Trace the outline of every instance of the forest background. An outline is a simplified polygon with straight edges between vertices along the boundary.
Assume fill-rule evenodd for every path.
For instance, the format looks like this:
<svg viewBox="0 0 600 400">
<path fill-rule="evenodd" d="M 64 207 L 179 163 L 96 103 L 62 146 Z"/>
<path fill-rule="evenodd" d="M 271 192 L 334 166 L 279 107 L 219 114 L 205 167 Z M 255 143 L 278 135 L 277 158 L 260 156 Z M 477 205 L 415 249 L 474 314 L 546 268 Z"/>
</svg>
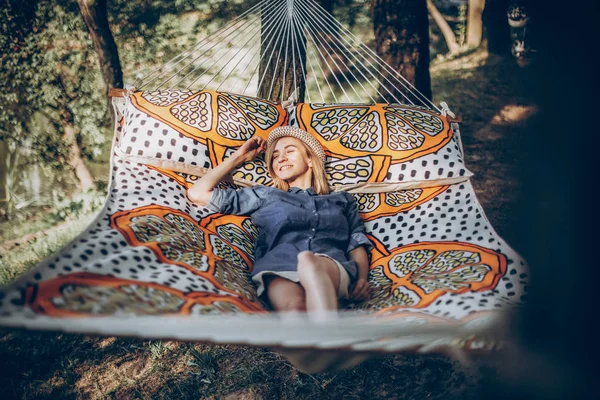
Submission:
<svg viewBox="0 0 600 400">
<path fill-rule="evenodd" d="M 523 206 L 524 200 L 547 194 L 542 208 L 570 209 L 581 200 L 578 190 L 582 167 L 579 147 L 574 150 L 548 122 L 548 115 L 577 115 L 577 108 L 553 100 L 580 96 L 579 88 L 590 64 L 579 63 L 579 75 L 564 72 L 580 42 L 567 40 L 576 36 L 570 28 L 596 13 L 579 8 L 574 19 L 555 10 L 537 17 L 538 31 L 548 35 L 539 44 L 538 65 L 519 64 L 511 55 L 505 9 L 508 2 L 488 0 L 484 8 L 481 41 L 468 46 L 467 25 L 468 2 L 459 0 L 432 0 L 433 4 L 448 23 L 456 42 L 447 41 L 431 11 L 428 18 L 431 85 L 434 102 L 445 101 L 464 118 L 462 129 L 467 165 L 476 175 L 473 184 L 491 222 L 503 237 L 529 260 L 552 267 L 562 260 L 560 252 L 551 260 L 541 247 L 562 247 L 568 255 L 578 240 L 577 211 L 564 212 L 555 218 L 568 242 L 558 241 L 554 225 L 545 226 L 547 216 Z M 112 130 L 105 84 L 91 36 L 84 23 L 78 2 L 65 0 L 20 2 L 3 0 L 0 22 L 0 282 L 5 285 L 65 244 L 86 227 L 106 196 Z M 569 378 L 556 384 L 560 390 L 546 393 L 549 383 L 522 382 L 487 359 L 468 369 L 448 357 L 393 356 L 374 359 L 352 369 L 336 373 L 309 375 L 299 373 L 277 354 L 265 350 L 173 342 L 89 337 L 51 333 L 1 332 L 0 339 L 3 373 L 0 379 L 10 398 L 225 398 L 502 398 L 505 393 L 537 393 L 543 397 L 560 398 L 561 390 L 571 390 Z M 118 48 L 125 83 L 130 83 L 138 76 L 176 55 L 248 7 L 243 1 L 143 0 L 109 0 L 107 17 Z M 375 46 L 371 1 L 338 0 L 331 2 L 333 13 L 369 46 Z M 548 313 L 539 314 L 547 330 L 557 328 L 547 340 L 574 338 L 573 332 L 564 330 L 565 320 Z M 549 276 L 534 295 L 546 300 L 559 282 Z M 548 176 L 569 184 L 566 197 L 555 197 Z M 567 165 L 555 170 L 548 155 L 560 150 Z M 543 22 L 560 16 L 563 24 L 559 31 Z M 571 325 L 582 324 L 583 310 L 570 314 Z M 555 141 L 532 144 L 540 130 Z M 567 276 L 560 283 L 569 294 L 576 285 Z M 579 358 L 571 356 L 565 365 L 586 366 Z M 572 311 L 563 303 L 554 300 L 544 304 Z M 582 120 L 573 117 L 571 131 L 576 131 Z M 579 304 L 587 304 L 584 297 L 578 296 Z M 571 52 L 558 54 L 569 46 Z M 565 355 L 557 350 L 559 361 Z"/>
</svg>

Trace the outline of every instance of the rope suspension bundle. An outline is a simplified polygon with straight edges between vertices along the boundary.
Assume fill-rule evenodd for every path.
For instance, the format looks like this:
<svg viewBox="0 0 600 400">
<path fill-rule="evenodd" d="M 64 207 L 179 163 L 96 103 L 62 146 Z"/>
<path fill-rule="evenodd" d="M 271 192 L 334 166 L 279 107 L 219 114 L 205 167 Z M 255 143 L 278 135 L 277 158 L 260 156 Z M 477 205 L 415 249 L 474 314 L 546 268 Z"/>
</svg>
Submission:
<svg viewBox="0 0 600 400">
<path fill-rule="evenodd" d="M 183 89 L 224 91 L 282 101 L 286 101 L 281 90 L 279 98 L 273 99 L 274 89 L 278 86 L 283 87 L 287 79 L 294 87 L 289 93 L 298 93 L 301 81 L 309 88 L 306 92 L 308 102 L 321 102 L 348 103 L 369 101 L 418 105 L 439 111 L 436 106 L 374 52 L 365 45 L 348 29 L 313 0 L 262 0 L 244 13 L 189 49 L 176 56 L 160 67 L 135 81 L 134 86 L 139 90 L 158 89 Z M 272 65 L 275 69 L 269 82 L 267 65 Z M 392 92 L 389 87 L 404 88 L 403 92 Z"/>
</svg>

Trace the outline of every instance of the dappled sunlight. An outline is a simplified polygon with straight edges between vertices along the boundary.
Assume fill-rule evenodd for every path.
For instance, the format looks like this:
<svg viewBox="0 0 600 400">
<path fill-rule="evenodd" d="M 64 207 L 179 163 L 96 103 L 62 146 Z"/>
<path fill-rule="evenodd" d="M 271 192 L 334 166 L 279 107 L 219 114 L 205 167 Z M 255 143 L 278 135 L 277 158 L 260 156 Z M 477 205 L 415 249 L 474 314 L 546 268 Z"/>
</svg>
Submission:
<svg viewBox="0 0 600 400">
<path fill-rule="evenodd" d="M 106 348 L 106 347 L 111 345 L 115 343 L 116 339 L 116 337 L 111 337 L 100 340 L 96 345 L 97 348 L 102 349 Z"/>
<path fill-rule="evenodd" d="M 48 395 L 50 396 L 56 393 L 61 389 L 67 387 L 68 383 L 66 379 L 58 373 L 44 381 L 38 381 L 36 385 L 35 394 L 36 397 L 41 396 Z"/>
<path fill-rule="evenodd" d="M 78 393 L 87 398 L 99 398 L 109 394 L 120 398 L 135 394 L 139 394 L 140 382 L 144 382 L 143 387 L 143 397 L 149 396 L 160 391 L 162 387 L 169 378 L 185 379 L 190 372 L 189 362 L 190 358 L 184 349 L 186 345 L 180 342 L 172 341 L 149 341 L 135 347 L 141 351 L 136 351 L 131 354 L 107 354 L 102 361 L 80 365 L 76 371 L 81 375 L 74 385 Z M 95 344 L 100 348 L 118 344 L 115 338 L 106 338 Z"/>
<path fill-rule="evenodd" d="M 523 122 L 533 116 L 538 110 L 536 106 L 528 106 L 511 104 L 505 106 L 492 118 L 491 123 L 496 125 L 501 124 L 506 124 Z"/>
<path fill-rule="evenodd" d="M 131 385 L 135 385 L 145 376 L 154 369 L 156 363 L 149 358 L 141 354 L 125 355 L 116 356 L 110 354 L 100 362 L 88 363 L 84 363 L 78 366 L 77 370 L 81 375 L 74 385 L 78 393 L 87 398 L 95 398 L 102 397 L 107 394 L 116 392 L 120 389 Z"/>
<path fill-rule="evenodd" d="M 462 53 L 457 55 L 451 59 L 440 58 L 432 60 L 430 67 L 430 71 L 432 75 L 441 72 L 445 72 L 459 70 L 472 70 L 485 64 L 488 62 L 488 52 L 483 46 L 482 48 L 469 52 Z"/>
</svg>

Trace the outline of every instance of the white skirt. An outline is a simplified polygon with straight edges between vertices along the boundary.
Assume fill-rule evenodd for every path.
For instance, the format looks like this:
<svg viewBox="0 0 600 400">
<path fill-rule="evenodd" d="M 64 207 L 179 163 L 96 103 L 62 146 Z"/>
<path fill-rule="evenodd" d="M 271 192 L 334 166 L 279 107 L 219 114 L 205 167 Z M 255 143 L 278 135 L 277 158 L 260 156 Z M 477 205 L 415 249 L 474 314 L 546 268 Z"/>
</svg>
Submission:
<svg viewBox="0 0 600 400">
<path fill-rule="evenodd" d="M 253 282 L 257 285 L 257 295 L 260 296 L 263 294 L 265 288 L 264 281 L 264 275 L 275 275 L 289 280 L 295 282 L 299 282 L 298 271 L 263 271 L 252 277 Z M 349 275 L 341 263 L 325 254 L 319 253 L 315 253 L 315 255 L 329 258 L 336 264 L 340 272 L 340 282 L 338 290 L 338 299 L 349 299 L 349 294 L 348 292 L 350 283 L 350 279 Z"/>
</svg>

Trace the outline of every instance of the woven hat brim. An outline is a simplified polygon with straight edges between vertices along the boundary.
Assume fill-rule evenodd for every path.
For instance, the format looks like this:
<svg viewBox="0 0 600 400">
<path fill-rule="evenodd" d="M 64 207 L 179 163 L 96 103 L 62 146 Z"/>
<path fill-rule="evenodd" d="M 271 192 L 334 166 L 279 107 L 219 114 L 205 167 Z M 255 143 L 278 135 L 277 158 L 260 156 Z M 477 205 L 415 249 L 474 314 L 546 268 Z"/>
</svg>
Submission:
<svg viewBox="0 0 600 400">
<path fill-rule="evenodd" d="M 307 132 L 299 128 L 290 126 L 286 126 L 273 129 L 270 133 L 267 140 L 267 146 L 270 147 L 278 139 L 284 137 L 293 137 L 299 139 L 312 149 L 313 151 L 322 162 L 325 162 L 326 156 L 324 151 L 320 143 L 311 135 Z"/>
</svg>

